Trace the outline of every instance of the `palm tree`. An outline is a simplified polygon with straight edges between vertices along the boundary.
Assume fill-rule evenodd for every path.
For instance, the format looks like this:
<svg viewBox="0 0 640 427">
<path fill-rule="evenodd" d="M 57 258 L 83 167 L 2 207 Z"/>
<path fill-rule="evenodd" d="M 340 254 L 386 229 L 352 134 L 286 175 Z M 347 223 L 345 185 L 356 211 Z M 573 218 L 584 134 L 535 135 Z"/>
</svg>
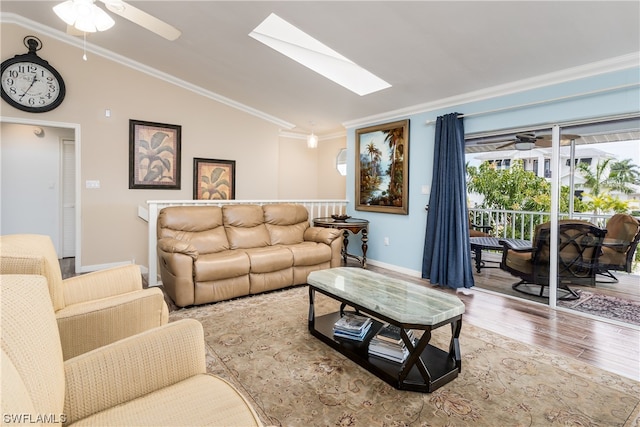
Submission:
<svg viewBox="0 0 640 427">
<path fill-rule="evenodd" d="M 380 150 L 374 145 L 376 144 L 372 141 L 367 145 L 366 150 L 370 157 L 370 161 L 371 177 L 376 176 L 376 166 L 380 161 L 382 152 L 381 154 Z"/>
<path fill-rule="evenodd" d="M 614 161 L 614 159 L 605 159 L 597 163 L 594 172 L 590 169 L 588 164 L 584 163 L 578 163 L 578 170 L 583 176 L 585 180 L 584 186 L 592 191 L 587 194 L 592 200 L 590 204 L 596 215 L 601 211 L 610 210 L 620 211 L 621 207 L 620 203 L 625 203 L 616 198 L 612 197 L 608 191 L 618 191 L 629 194 L 633 191 L 628 185 L 638 183 L 640 174 L 637 165 L 631 164 L 631 159 L 626 159 L 622 161 Z"/>
<path fill-rule="evenodd" d="M 402 147 L 404 143 L 403 138 L 403 127 L 400 127 L 382 131 L 385 135 L 385 140 L 388 144 L 389 148 L 390 158 L 389 172 L 390 182 L 389 189 L 391 193 L 394 193 L 397 188 L 401 194 L 401 186 L 402 182 L 396 182 L 396 161 L 400 160 L 404 151 Z M 392 198 L 395 194 L 391 194 Z"/>
<path fill-rule="evenodd" d="M 633 191 L 628 184 L 640 184 L 640 171 L 637 165 L 631 163 L 632 159 L 625 159 L 611 164 L 609 176 L 612 182 L 611 190 L 616 190 L 628 194 Z"/>
</svg>

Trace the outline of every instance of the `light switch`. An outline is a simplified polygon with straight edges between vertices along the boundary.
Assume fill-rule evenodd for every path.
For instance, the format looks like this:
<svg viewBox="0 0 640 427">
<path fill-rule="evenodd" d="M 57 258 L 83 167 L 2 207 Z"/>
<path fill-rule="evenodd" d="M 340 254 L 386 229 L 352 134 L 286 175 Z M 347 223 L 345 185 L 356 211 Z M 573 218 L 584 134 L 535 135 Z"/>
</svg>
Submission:
<svg viewBox="0 0 640 427">
<path fill-rule="evenodd" d="M 98 180 L 86 180 L 86 188 L 89 189 L 96 189 L 100 188 L 100 181 Z"/>
<path fill-rule="evenodd" d="M 422 185 L 421 190 L 421 194 L 425 195 L 430 193 L 430 186 L 428 185 Z"/>
</svg>

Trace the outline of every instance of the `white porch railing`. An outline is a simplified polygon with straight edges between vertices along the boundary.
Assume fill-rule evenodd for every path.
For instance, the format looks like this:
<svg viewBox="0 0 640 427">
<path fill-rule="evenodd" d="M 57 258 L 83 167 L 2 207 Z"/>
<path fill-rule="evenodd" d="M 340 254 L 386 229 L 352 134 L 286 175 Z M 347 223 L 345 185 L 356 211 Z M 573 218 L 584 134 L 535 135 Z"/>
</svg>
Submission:
<svg viewBox="0 0 640 427">
<path fill-rule="evenodd" d="M 279 204 L 290 203 L 303 205 L 309 211 L 309 222 L 311 223 L 314 218 L 331 216 L 335 214 L 338 215 L 346 213 L 347 200 L 216 200 L 153 200 L 147 201 L 148 209 L 148 213 L 138 215 L 148 222 L 148 278 L 149 286 L 155 286 L 158 284 L 157 247 L 157 218 L 159 213 L 163 208 L 171 206 L 220 206 L 232 204 L 256 204 L 260 205 L 271 204 Z"/>
<path fill-rule="evenodd" d="M 471 222 L 476 225 L 489 226 L 493 227 L 491 234 L 496 237 L 517 238 L 532 241 L 535 230 L 535 226 L 545 222 L 550 221 L 550 212 L 542 212 L 503 210 L 477 209 L 469 208 Z M 586 212 L 574 212 L 571 218 L 575 219 L 586 220 L 601 228 L 605 227 L 607 220 L 613 215 L 596 215 Z M 569 218 L 569 213 L 560 213 L 560 219 L 564 219 Z"/>
</svg>

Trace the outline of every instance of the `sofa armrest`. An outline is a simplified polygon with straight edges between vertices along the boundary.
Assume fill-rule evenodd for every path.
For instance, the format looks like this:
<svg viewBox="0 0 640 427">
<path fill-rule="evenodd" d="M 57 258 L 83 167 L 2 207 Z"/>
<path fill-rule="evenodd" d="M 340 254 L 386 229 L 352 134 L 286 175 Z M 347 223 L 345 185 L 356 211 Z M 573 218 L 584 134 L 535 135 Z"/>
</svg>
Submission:
<svg viewBox="0 0 640 427">
<path fill-rule="evenodd" d="M 178 239 L 170 238 L 162 238 L 158 240 L 157 245 L 158 249 L 164 252 L 169 253 L 177 253 L 186 255 L 191 257 L 195 261 L 198 257 L 198 251 L 189 243 Z"/>
<path fill-rule="evenodd" d="M 65 361 L 65 376 L 66 388 L 64 408 L 68 424 L 115 406 L 132 400 L 199 374 L 206 373 L 204 338 L 202 325 L 194 319 L 184 319 L 128 338 Z"/>
<path fill-rule="evenodd" d="M 318 243 L 324 243 L 330 245 L 336 239 L 342 236 L 342 231 L 338 229 L 327 228 L 321 227 L 310 227 L 305 230 L 304 235 L 304 240 Z"/>
<path fill-rule="evenodd" d="M 63 288 L 64 302 L 65 306 L 76 304 L 99 299 L 106 298 L 143 289 L 142 282 L 142 276 L 139 265 L 130 264 L 124 266 L 106 269 L 76 276 L 63 280 Z"/>
<path fill-rule="evenodd" d="M 163 292 L 158 288 L 150 288 L 107 298 L 67 306 L 56 312 L 56 316 L 63 354 L 65 360 L 116 341 L 162 325 L 168 322 L 168 311 Z"/>
</svg>

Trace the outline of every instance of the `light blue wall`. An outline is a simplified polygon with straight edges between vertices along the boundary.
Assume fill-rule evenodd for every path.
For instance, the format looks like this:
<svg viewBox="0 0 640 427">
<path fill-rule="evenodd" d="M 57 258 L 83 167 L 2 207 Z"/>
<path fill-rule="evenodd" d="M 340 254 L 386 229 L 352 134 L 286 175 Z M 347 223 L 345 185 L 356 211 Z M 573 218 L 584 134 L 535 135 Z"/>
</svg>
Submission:
<svg viewBox="0 0 640 427">
<path fill-rule="evenodd" d="M 640 68 L 634 68 L 486 100 L 464 104 L 442 110 L 437 110 L 406 116 L 410 121 L 409 154 L 409 215 L 389 214 L 355 210 L 355 176 L 351 167 L 347 179 L 348 214 L 354 217 L 368 219 L 370 223 L 367 258 L 375 263 L 419 276 L 422 268 L 422 259 L 427 213 L 424 208 L 429 199 L 429 194 L 421 194 L 422 186 L 430 186 L 432 178 L 433 155 L 435 124 L 426 124 L 441 115 L 456 112 L 463 114 L 481 112 L 591 92 L 640 82 Z M 579 119 L 592 118 L 640 111 L 640 87 L 606 93 L 579 97 L 547 104 L 464 118 L 465 134 L 546 123 L 551 127 L 555 123 Z M 348 164 L 355 164 L 355 127 L 347 129 Z M 350 240 L 349 252 L 360 253 L 358 237 Z M 389 238 L 390 246 L 383 245 L 385 236 Z M 372 122 L 357 127 L 365 127 L 381 123 Z"/>
</svg>

